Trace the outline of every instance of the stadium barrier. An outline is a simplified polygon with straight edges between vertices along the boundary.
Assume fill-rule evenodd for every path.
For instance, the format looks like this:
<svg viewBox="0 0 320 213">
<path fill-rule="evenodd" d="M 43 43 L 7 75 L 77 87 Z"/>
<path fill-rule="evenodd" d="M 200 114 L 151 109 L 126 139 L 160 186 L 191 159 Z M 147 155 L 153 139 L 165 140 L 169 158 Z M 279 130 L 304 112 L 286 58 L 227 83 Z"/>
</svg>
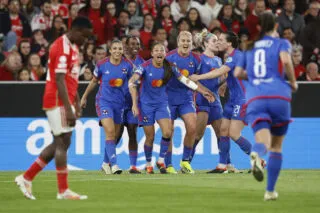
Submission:
<svg viewBox="0 0 320 213">
<path fill-rule="evenodd" d="M 11 83 L 0 83 L 0 97 L 2 101 L 0 105 L 0 170 L 25 170 L 46 145 L 52 142 L 52 138 L 48 123 L 41 109 L 42 97 L 44 87 L 44 83 L 29 84 Z M 283 167 L 287 169 L 320 169 L 320 164 L 319 155 L 320 145 L 318 139 L 320 135 L 319 128 L 320 118 L 319 105 L 320 101 L 317 97 L 316 91 L 320 91 L 320 84 L 300 84 L 300 89 L 298 93 L 294 94 L 292 106 L 294 121 L 290 126 L 288 135 L 285 140 L 284 145 L 284 160 Z M 78 120 L 72 139 L 72 144 L 68 153 L 69 165 L 69 169 L 76 169 L 95 170 L 100 169 L 103 157 L 104 149 L 104 140 L 105 136 L 103 130 L 99 127 L 97 118 L 95 117 L 94 100 L 93 93 L 88 102 L 88 107 L 84 112 L 84 117 Z M 193 163 L 194 169 L 209 169 L 214 167 L 218 160 L 218 150 L 214 131 L 208 127 L 203 139 L 198 146 L 196 154 Z M 178 119 L 175 123 L 175 131 L 173 139 L 174 144 L 173 149 L 173 163 L 177 168 L 182 155 L 183 139 L 185 132 L 183 121 Z M 128 136 L 125 130 L 121 143 L 117 146 L 118 161 L 121 168 L 126 169 L 129 167 L 128 149 Z M 232 142 L 231 151 L 231 158 L 236 167 L 241 168 L 249 168 L 249 161 L 246 155 Z M 145 160 L 143 149 L 144 136 L 142 128 L 138 129 L 138 166 L 140 169 L 144 168 Z M 158 126 L 156 126 L 156 134 L 154 147 L 153 161 L 158 157 L 161 132 Z M 251 141 L 255 140 L 251 128 L 246 127 L 242 134 Z M 86 84 L 80 84 L 80 94 L 85 90 Z M 50 163 L 47 169 L 54 169 L 54 163 Z"/>
</svg>

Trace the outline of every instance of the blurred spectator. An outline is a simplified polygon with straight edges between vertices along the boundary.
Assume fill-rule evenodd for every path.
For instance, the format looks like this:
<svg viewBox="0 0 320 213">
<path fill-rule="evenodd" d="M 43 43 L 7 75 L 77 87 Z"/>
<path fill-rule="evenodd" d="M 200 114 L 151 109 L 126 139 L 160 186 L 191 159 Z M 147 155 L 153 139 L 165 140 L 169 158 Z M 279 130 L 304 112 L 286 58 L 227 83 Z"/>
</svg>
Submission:
<svg viewBox="0 0 320 213">
<path fill-rule="evenodd" d="M 239 21 L 240 25 L 243 25 L 245 21 L 250 14 L 251 12 L 248 4 L 248 0 L 236 0 L 235 4 L 234 13 L 235 16 L 238 21 Z"/>
<path fill-rule="evenodd" d="M 195 8 L 190 8 L 190 9 L 187 13 L 186 17 L 189 21 L 191 25 L 191 32 L 192 30 L 196 30 L 200 31 L 204 28 L 206 27 L 201 21 L 200 15 L 199 11 Z"/>
<path fill-rule="evenodd" d="M 222 33 L 223 33 L 222 29 L 220 27 L 217 27 L 213 28 L 210 32 L 217 36 L 219 38 L 221 34 Z"/>
<path fill-rule="evenodd" d="M 306 25 L 313 21 L 316 21 L 317 17 L 318 19 L 320 8 L 320 3 L 318 1 L 314 1 L 310 3 L 309 8 L 307 12 L 307 14 L 304 19 L 305 19 L 305 21 Z"/>
<path fill-rule="evenodd" d="M 20 14 L 19 15 L 20 8 L 20 4 L 18 0 L 9 0 L 8 5 L 8 12 L 6 12 L 0 13 L 0 18 L 1 22 L 0 29 L 0 33 L 4 34 L 6 36 L 5 41 L 5 50 L 9 51 L 13 48 L 14 48 L 17 43 L 22 37 L 25 38 L 31 37 L 31 29 L 28 20 L 24 15 Z"/>
<path fill-rule="evenodd" d="M 157 11 L 156 4 L 155 0 L 140 0 L 141 7 L 143 15 L 147 14 L 151 14 L 154 18 L 157 16 Z"/>
<path fill-rule="evenodd" d="M 110 16 L 111 20 L 111 26 L 114 28 L 117 23 L 116 10 L 116 5 L 114 1 L 108 1 L 106 5 L 106 9 Z"/>
<path fill-rule="evenodd" d="M 221 6 L 221 4 L 216 1 L 218 0 L 206 0 L 206 2 L 204 6 L 206 7 L 209 12 L 210 16 L 211 14 L 210 21 L 210 22 L 215 19 L 217 19 L 218 16 L 223 6 L 222 4 Z"/>
<path fill-rule="evenodd" d="M 41 60 L 39 55 L 34 53 L 29 56 L 28 65 L 27 67 L 30 72 L 31 79 L 34 81 L 44 80 L 45 78 L 45 71 L 41 64 Z"/>
<path fill-rule="evenodd" d="M 292 55 L 292 59 L 294 67 L 295 75 L 296 79 L 300 78 L 304 73 L 305 75 L 306 70 L 304 66 L 301 64 L 302 60 L 302 53 L 301 48 L 293 48 Z"/>
<path fill-rule="evenodd" d="M 278 17 L 282 12 L 282 8 L 279 0 L 268 0 L 268 10 L 271 10 L 273 14 L 277 16 Z"/>
<path fill-rule="evenodd" d="M 79 4 L 73 3 L 71 3 L 68 8 L 69 10 L 69 17 L 66 19 L 64 19 L 65 24 L 69 30 L 71 28 L 71 24 L 74 19 L 78 16 L 79 8 Z"/>
<path fill-rule="evenodd" d="M 84 8 L 80 9 L 79 14 L 79 15 L 88 17 L 89 19 L 93 24 L 93 32 L 97 37 L 97 45 L 107 44 L 109 42 L 113 39 L 114 34 L 114 30 L 112 25 L 111 24 L 111 18 L 110 14 L 106 11 L 106 7 L 104 1 L 100 0 L 86 0 L 86 4 Z"/>
<path fill-rule="evenodd" d="M 16 79 L 17 72 L 22 68 L 22 62 L 21 57 L 18 52 L 14 52 L 16 51 L 13 52 L 12 51 L 2 63 L 0 66 L 0 81 L 12 81 Z"/>
<path fill-rule="evenodd" d="M 4 12 L 7 11 L 8 0 L 0 0 L 0 12 Z"/>
<path fill-rule="evenodd" d="M 33 53 L 37 53 L 41 58 L 41 63 L 44 67 L 47 63 L 47 53 L 49 44 L 47 40 L 45 39 L 43 34 L 41 30 L 35 30 L 33 33 L 31 44 L 31 52 Z"/>
<path fill-rule="evenodd" d="M 91 60 L 83 66 L 80 72 L 79 80 L 91 81 L 89 80 L 91 80 L 93 76 L 93 72 L 95 67 L 98 62 L 104 59 L 107 55 L 106 50 L 102 47 L 97 47 L 92 51 L 93 53 L 93 60 Z"/>
<path fill-rule="evenodd" d="M 140 14 L 139 6 L 137 2 L 134 0 L 129 0 L 127 4 L 127 9 L 130 15 L 130 18 L 129 25 L 131 28 L 140 29 L 142 27 L 143 23 L 143 18 Z"/>
<path fill-rule="evenodd" d="M 18 72 L 18 76 L 17 80 L 20 81 L 31 81 L 30 74 L 29 70 L 26 68 L 24 68 L 19 71 Z"/>
<path fill-rule="evenodd" d="M 247 18 L 245 22 L 245 27 L 248 29 L 250 37 L 249 39 L 251 40 L 255 40 L 258 38 L 259 32 L 257 28 L 258 22 L 259 21 L 258 16 L 263 13 L 266 9 L 265 2 L 264 0 L 257 0 L 255 3 L 254 9 L 250 15 Z"/>
<path fill-rule="evenodd" d="M 232 31 L 237 34 L 240 30 L 240 24 L 233 13 L 233 8 L 231 4 L 224 4 L 224 5 L 218 17 L 219 20 L 221 25 L 221 29 L 226 32 L 227 31 Z"/>
<path fill-rule="evenodd" d="M 52 16 L 51 15 L 51 3 L 47 0 L 46 0 L 42 2 L 40 8 L 41 8 L 41 12 L 33 17 L 31 24 L 32 31 L 39 29 L 43 31 L 43 32 L 49 30 L 51 27 Z"/>
<path fill-rule="evenodd" d="M 309 62 L 311 63 L 308 63 L 306 67 L 306 72 L 297 80 L 306 81 L 320 81 L 319 68 L 317 64 L 313 62 Z"/>
<path fill-rule="evenodd" d="M 4 53 L 4 36 L 1 32 L 0 35 L 0 51 L 1 55 L 3 51 Z M 3 62 L 1 61 L 0 61 L 1 64 Z"/>
<path fill-rule="evenodd" d="M 140 38 L 143 46 L 143 50 L 141 52 L 141 57 L 143 57 L 145 59 L 150 58 L 150 43 L 152 39 L 152 32 L 154 25 L 154 19 L 152 15 L 150 14 L 145 14 L 144 17 L 144 21 L 142 29 L 140 31 Z"/>
<path fill-rule="evenodd" d="M 197 11 L 201 11 L 201 15 L 200 13 L 202 23 L 204 23 L 208 27 L 211 21 L 211 16 L 210 12 L 206 7 L 195 1 L 191 0 L 175 0 L 175 2 L 174 0 L 170 6 L 171 8 L 171 14 L 172 14 L 175 21 L 177 22 L 180 18 L 185 17 L 190 8 L 195 8 L 199 10 Z"/>
<path fill-rule="evenodd" d="M 240 42 L 239 47 L 240 50 L 244 51 L 248 49 L 249 39 L 249 33 L 247 29 L 245 28 L 241 28 L 239 34 L 238 34 Z"/>
<path fill-rule="evenodd" d="M 23 15 L 27 18 L 29 23 L 30 23 L 33 17 L 40 12 L 40 9 L 37 7 L 33 5 L 33 1 L 31 0 L 20 0 L 21 9 L 20 10 Z"/>
<path fill-rule="evenodd" d="M 68 17 L 68 9 L 67 5 L 60 3 L 59 0 L 51 0 L 51 17 L 55 17 L 56 15 L 60 15 L 63 19 L 67 19 Z"/>
<path fill-rule="evenodd" d="M 118 38 L 123 37 L 121 36 L 126 35 L 128 34 L 130 29 L 129 25 L 130 19 L 130 15 L 128 11 L 124 9 L 120 11 L 118 19 L 118 24 L 116 25 L 115 32 L 115 36 Z"/>
<path fill-rule="evenodd" d="M 129 34 L 130 35 L 140 38 L 140 31 L 137 29 L 130 29 Z"/>
<path fill-rule="evenodd" d="M 173 17 L 171 14 L 171 10 L 169 5 L 164 5 L 160 8 L 157 19 L 155 21 L 155 28 L 161 28 L 161 27 L 165 29 L 168 35 L 169 34 L 170 34 L 174 27 L 175 29 L 176 25 L 176 24 L 174 20 L 173 21 Z"/>
<path fill-rule="evenodd" d="M 318 1 L 316 0 L 295 0 L 296 9 L 295 10 L 296 13 L 304 15 L 307 10 L 308 10 L 309 4 L 309 3 L 313 1 Z"/>
<path fill-rule="evenodd" d="M 152 37 L 154 43 L 155 42 L 163 44 L 166 48 L 167 53 L 168 52 L 168 48 L 166 47 L 168 47 L 167 34 L 166 30 L 163 28 L 154 28 L 152 33 L 153 39 Z"/>
<path fill-rule="evenodd" d="M 85 43 L 83 50 L 84 54 L 83 53 L 84 61 L 88 63 L 93 60 L 93 53 L 95 46 L 93 41 L 89 41 Z"/>
<path fill-rule="evenodd" d="M 286 39 L 290 42 L 293 47 L 298 46 L 300 46 L 296 40 L 295 35 L 292 29 L 293 28 L 287 27 L 289 28 L 285 28 L 283 31 L 283 35 L 281 37 L 285 38 Z"/>
<path fill-rule="evenodd" d="M 45 36 L 46 40 L 50 43 L 54 42 L 55 40 L 64 34 L 67 30 L 67 28 L 65 24 L 64 23 L 63 19 L 60 15 L 56 15 L 53 19 L 52 26 L 46 33 L 45 31 Z"/>
<path fill-rule="evenodd" d="M 20 54 L 22 61 L 23 66 L 26 66 L 27 65 L 29 56 L 31 52 L 31 45 L 29 40 L 27 39 L 23 39 L 19 42 L 18 49 L 18 53 Z"/>
<path fill-rule="evenodd" d="M 285 0 L 284 5 L 284 12 L 282 12 L 278 18 L 279 28 L 278 26 L 278 31 L 280 35 L 282 35 L 285 28 L 289 28 L 291 27 L 296 36 L 299 36 L 299 34 L 304 27 L 305 27 L 305 23 L 303 18 L 300 14 L 296 13 L 295 12 L 295 4 L 294 0 Z"/>
<path fill-rule="evenodd" d="M 181 18 L 177 23 L 177 28 L 173 30 L 169 38 L 168 42 L 169 42 L 168 46 L 169 50 L 175 49 L 177 46 L 177 38 L 180 32 L 183 31 L 190 31 L 191 29 L 191 25 L 188 19 L 186 18 Z"/>
</svg>

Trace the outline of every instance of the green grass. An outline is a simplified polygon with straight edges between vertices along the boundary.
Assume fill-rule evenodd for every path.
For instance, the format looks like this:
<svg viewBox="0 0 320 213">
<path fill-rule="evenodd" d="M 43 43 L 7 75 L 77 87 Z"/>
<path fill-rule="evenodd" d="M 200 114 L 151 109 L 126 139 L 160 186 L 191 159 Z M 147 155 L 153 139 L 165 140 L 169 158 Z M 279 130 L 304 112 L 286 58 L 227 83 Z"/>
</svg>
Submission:
<svg viewBox="0 0 320 213">
<path fill-rule="evenodd" d="M 87 194 L 90 199 L 83 201 L 56 201 L 56 177 L 54 172 L 42 172 L 33 183 L 33 191 L 37 201 L 26 200 L 13 182 L 14 178 L 20 172 L 0 172 L 0 212 L 7 213 L 15 212 L 50 213 L 70 212 L 75 213 L 96 213 L 101 212 L 106 213 L 139 212 L 154 213 L 170 212 L 177 213 L 201 213 L 206 212 L 241 213 L 254 212 L 261 213 L 265 212 L 278 213 L 306 213 L 310 212 L 315 213 L 320 212 L 320 170 L 287 170 L 282 172 L 277 187 L 279 198 L 276 202 L 263 202 L 263 196 L 266 182 L 259 183 L 254 180 L 251 174 L 223 174 L 209 175 L 201 171 L 194 175 L 162 175 L 158 174 L 152 175 L 131 175 L 125 174 L 117 176 L 113 175 L 107 176 L 98 171 L 91 171 L 69 172 L 69 187 L 76 192 Z"/>
</svg>

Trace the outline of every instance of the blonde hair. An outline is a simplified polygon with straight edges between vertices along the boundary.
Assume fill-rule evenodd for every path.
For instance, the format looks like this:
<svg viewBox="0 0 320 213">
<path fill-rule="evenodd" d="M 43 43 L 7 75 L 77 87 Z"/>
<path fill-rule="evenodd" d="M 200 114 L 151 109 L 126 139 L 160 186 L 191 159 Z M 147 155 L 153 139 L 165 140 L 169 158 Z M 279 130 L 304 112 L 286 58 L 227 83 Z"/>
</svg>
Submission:
<svg viewBox="0 0 320 213">
<path fill-rule="evenodd" d="M 192 40 L 192 34 L 188 31 L 181 31 L 178 36 L 177 39 L 178 42 L 180 38 L 180 37 L 184 35 L 185 35 L 191 38 Z"/>
<path fill-rule="evenodd" d="M 195 39 L 194 39 L 196 47 L 203 47 L 201 48 L 205 49 L 204 42 L 208 42 L 208 40 L 212 37 L 214 37 L 217 41 L 218 39 L 218 37 L 216 35 L 209 32 L 208 32 L 206 28 L 204 28 L 200 33 L 196 33 L 195 35 Z"/>
</svg>

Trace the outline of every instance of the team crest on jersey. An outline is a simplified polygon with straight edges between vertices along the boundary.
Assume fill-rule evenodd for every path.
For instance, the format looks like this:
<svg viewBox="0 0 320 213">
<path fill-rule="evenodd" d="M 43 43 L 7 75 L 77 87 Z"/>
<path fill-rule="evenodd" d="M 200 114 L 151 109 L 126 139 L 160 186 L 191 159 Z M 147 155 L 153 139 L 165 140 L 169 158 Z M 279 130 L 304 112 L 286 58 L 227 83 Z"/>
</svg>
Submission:
<svg viewBox="0 0 320 213">
<path fill-rule="evenodd" d="M 106 74 L 110 74 L 110 71 L 108 70 L 104 73 Z"/>
<path fill-rule="evenodd" d="M 144 123 L 148 122 L 148 119 L 145 115 L 143 118 L 143 122 L 146 122 Z"/>
<path fill-rule="evenodd" d="M 193 62 L 189 62 L 189 67 L 194 67 L 194 63 Z"/>
<path fill-rule="evenodd" d="M 123 74 L 127 74 L 128 72 L 126 68 L 122 68 L 122 72 Z"/>
<path fill-rule="evenodd" d="M 229 63 L 233 61 L 232 57 L 228 57 L 226 61 L 226 63 Z"/>
<path fill-rule="evenodd" d="M 105 115 L 109 114 L 108 113 L 108 111 L 106 110 L 102 110 L 102 114 Z"/>
</svg>

